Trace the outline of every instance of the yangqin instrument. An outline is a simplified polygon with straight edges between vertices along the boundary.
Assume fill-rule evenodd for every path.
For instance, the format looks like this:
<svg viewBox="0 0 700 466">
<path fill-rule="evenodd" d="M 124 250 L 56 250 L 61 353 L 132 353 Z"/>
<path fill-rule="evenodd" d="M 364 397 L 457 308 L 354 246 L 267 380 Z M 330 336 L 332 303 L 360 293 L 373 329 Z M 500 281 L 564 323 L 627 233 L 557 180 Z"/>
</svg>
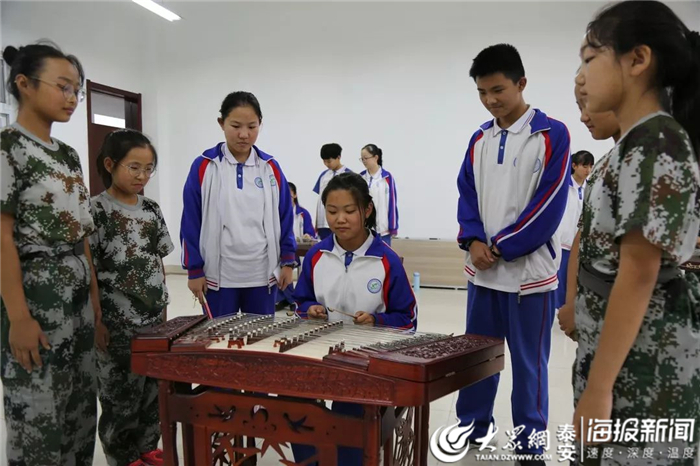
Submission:
<svg viewBox="0 0 700 466">
<path fill-rule="evenodd" d="M 364 465 L 377 466 L 382 456 L 384 465 L 426 465 L 428 454 L 428 426 L 430 402 L 498 373 L 504 366 L 503 340 L 473 335 L 445 335 L 335 322 L 300 319 L 294 316 L 239 314 L 210 320 L 203 316 L 179 317 L 137 335 L 132 342 L 132 370 L 136 373 L 159 379 L 161 425 L 166 465 L 178 465 L 176 446 L 176 423 L 182 423 L 184 462 L 187 466 L 254 464 L 255 458 L 268 454 L 279 455 L 281 464 L 295 465 L 289 444 L 296 443 L 316 446 L 314 460 L 322 466 L 337 465 L 337 446 L 362 448 L 364 455 Z M 344 416 L 328 409 L 325 402 L 332 400 L 362 404 L 363 417 Z"/>
</svg>

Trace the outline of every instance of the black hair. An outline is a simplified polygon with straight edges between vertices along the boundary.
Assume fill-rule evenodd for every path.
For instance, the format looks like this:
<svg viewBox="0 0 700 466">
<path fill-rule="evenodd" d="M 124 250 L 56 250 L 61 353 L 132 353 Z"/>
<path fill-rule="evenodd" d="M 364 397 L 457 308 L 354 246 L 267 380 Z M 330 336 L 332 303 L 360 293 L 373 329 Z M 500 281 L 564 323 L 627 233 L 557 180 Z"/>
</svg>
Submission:
<svg viewBox="0 0 700 466">
<path fill-rule="evenodd" d="M 653 84 L 659 92 L 660 102 L 684 128 L 689 135 L 697 156 L 700 156 L 700 36 L 697 31 L 691 31 L 675 13 L 666 5 L 658 1 L 642 1 L 635 0 L 620 2 L 605 8 L 588 25 L 586 35 L 587 45 L 594 48 L 609 47 L 618 55 L 626 53 L 641 45 L 647 45 L 652 51 L 656 60 L 655 75 Z"/>
<path fill-rule="evenodd" d="M 158 159 L 157 152 L 147 136 L 135 130 L 127 129 L 121 129 L 110 133 L 106 136 L 97 158 L 97 169 L 98 173 L 102 179 L 105 188 L 109 188 L 112 184 L 112 174 L 106 170 L 104 162 L 106 158 L 110 158 L 116 164 L 126 157 L 130 150 L 140 147 L 148 148 L 152 151 L 154 158 L 154 167 L 157 166 Z"/>
<path fill-rule="evenodd" d="M 371 154 L 371 155 L 379 157 L 378 158 L 378 164 L 379 166 L 383 166 L 382 151 L 377 145 L 373 144 L 368 144 L 362 148 L 365 150 Z"/>
<path fill-rule="evenodd" d="M 518 50 L 513 46 L 509 44 L 498 44 L 487 47 L 480 52 L 473 61 L 472 65 L 469 72 L 470 77 L 476 81 L 477 78 L 492 75 L 500 72 L 504 74 L 507 78 L 516 83 L 525 76 L 525 70 Z"/>
<path fill-rule="evenodd" d="M 594 158 L 593 154 L 588 151 L 584 150 L 580 150 L 572 155 L 571 160 L 572 164 L 588 166 L 589 164 L 590 166 L 594 165 Z M 573 175 L 574 170 L 572 166 L 571 172 Z"/>
<path fill-rule="evenodd" d="M 238 91 L 228 94 L 221 104 L 220 113 L 222 121 L 226 119 L 232 110 L 239 107 L 245 107 L 247 106 L 252 108 L 256 114 L 260 124 L 263 118 L 260 105 L 258 100 L 254 94 L 244 91 Z"/>
<path fill-rule="evenodd" d="M 80 62 L 74 55 L 70 55 L 63 53 L 55 43 L 46 39 L 42 39 L 36 43 L 17 48 L 13 46 L 6 46 L 2 55 L 4 60 L 11 68 L 7 82 L 7 88 L 12 96 L 20 103 L 20 93 L 15 81 L 18 75 L 23 75 L 35 82 L 45 65 L 45 60 L 50 58 L 63 59 L 68 61 L 75 66 L 78 72 L 81 86 L 84 84 L 85 76 L 83 68 Z"/>
<path fill-rule="evenodd" d="M 330 192 L 338 190 L 348 190 L 359 207 L 360 212 L 363 218 L 371 203 L 373 207 L 371 214 L 365 221 L 365 227 L 373 230 L 376 229 L 376 209 L 369 191 L 368 183 L 359 175 L 355 173 L 347 172 L 332 178 L 322 193 L 322 202 L 325 207 L 328 196 Z"/>
<path fill-rule="evenodd" d="M 288 182 L 288 184 L 291 190 L 294 194 L 296 197 L 297 195 L 297 189 L 295 184 L 291 182 Z M 297 207 L 299 205 L 298 198 L 298 197 L 294 198 L 293 199 L 294 203 Z"/>
<path fill-rule="evenodd" d="M 320 154 L 321 158 L 325 160 L 330 159 L 336 159 L 341 156 L 342 148 L 339 144 L 335 143 L 328 143 L 330 144 L 325 144 L 321 147 Z"/>
</svg>

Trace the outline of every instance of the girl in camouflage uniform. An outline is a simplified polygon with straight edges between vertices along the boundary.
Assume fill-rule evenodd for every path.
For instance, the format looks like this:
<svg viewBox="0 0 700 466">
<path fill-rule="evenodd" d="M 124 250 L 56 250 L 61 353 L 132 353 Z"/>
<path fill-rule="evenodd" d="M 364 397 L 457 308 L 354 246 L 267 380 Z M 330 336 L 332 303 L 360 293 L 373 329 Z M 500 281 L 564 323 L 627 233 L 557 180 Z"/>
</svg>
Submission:
<svg viewBox="0 0 700 466">
<path fill-rule="evenodd" d="M 78 103 L 84 99 L 82 66 L 75 57 L 63 54 L 54 44 L 44 43 L 19 48 L 7 47 L 2 55 L 11 68 L 7 87 L 19 103 L 17 122 L 0 133 L 0 176 L 2 304 L 0 314 L 0 375 L 4 390 L 4 407 L 7 426 L 7 455 L 9 464 L 37 466 L 91 465 L 94 450 L 96 406 L 95 386 L 94 323 L 100 318 L 99 301 L 93 298 L 94 315 L 88 303 L 89 296 L 97 297 L 96 283 L 91 270 L 87 237 L 94 229 L 87 190 L 84 184 L 79 157 L 73 148 L 51 137 L 53 122 L 68 122 Z"/>
<path fill-rule="evenodd" d="M 646 465 L 694 465 L 700 419 L 700 286 L 697 277 L 682 273 L 677 267 L 692 255 L 700 222 L 700 173 L 696 156 L 700 140 L 700 39 L 697 32 L 690 31 L 668 6 L 656 1 L 627 1 L 605 8 L 589 26 L 581 51 L 582 67 L 577 78 L 589 112 L 614 111 L 623 136 L 593 170 L 584 200 L 575 319 L 579 345 L 574 370 L 575 414 L 573 424 L 587 426 L 590 419 L 638 420 L 638 431 L 628 430 L 624 440 L 610 442 L 622 446 L 583 463 Z M 691 420 L 696 422 L 687 435 L 648 439 L 643 433 L 643 419 Z"/>
<path fill-rule="evenodd" d="M 157 162 L 157 154 L 147 137 L 134 130 L 119 130 L 107 136 L 97 160 L 98 170 L 107 190 L 93 198 L 92 212 L 97 232 L 90 238 L 103 312 L 103 323 L 97 327 L 97 341 L 98 391 L 102 410 L 98 430 L 109 466 L 142 466 L 163 464 L 162 451 L 157 449 L 160 436 L 158 412 L 158 386 L 156 380 L 132 373 L 130 369 L 130 340 L 138 329 L 155 325 L 161 322 L 164 310 L 169 301 L 162 259 L 170 253 L 174 247 L 158 203 L 139 194 L 154 173 Z"/>
</svg>

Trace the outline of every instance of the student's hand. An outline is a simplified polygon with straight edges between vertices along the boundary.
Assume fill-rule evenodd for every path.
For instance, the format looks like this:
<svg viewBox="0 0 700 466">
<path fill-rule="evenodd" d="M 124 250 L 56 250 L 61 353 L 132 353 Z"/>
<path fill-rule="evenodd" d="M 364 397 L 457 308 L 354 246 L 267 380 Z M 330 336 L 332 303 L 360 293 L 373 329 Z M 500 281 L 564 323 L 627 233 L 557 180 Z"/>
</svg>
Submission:
<svg viewBox="0 0 700 466">
<path fill-rule="evenodd" d="M 42 330 L 38 322 L 30 317 L 10 322 L 9 341 L 12 355 L 29 374 L 35 366 L 39 368 L 43 366 L 39 352 L 39 343 L 46 350 L 50 349 L 49 340 Z"/>
<path fill-rule="evenodd" d="M 472 262 L 478 270 L 486 270 L 493 266 L 497 262 L 497 258 L 495 258 L 487 245 L 481 241 L 475 240 L 470 246 L 469 251 Z"/>
<path fill-rule="evenodd" d="M 188 288 L 199 301 L 201 305 L 204 305 L 204 295 L 207 291 L 206 277 L 202 277 L 194 279 L 188 279 Z"/>
<path fill-rule="evenodd" d="M 375 318 L 373 314 L 370 314 L 362 311 L 358 311 L 355 315 L 354 320 L 355 318 L 354 322 L 355 324 L 366 325 L 374 325 L 375 323 Z"/>
<path fill-rule="evenodd" d="M 613 397 L 611 390 L 600 389 L 589 384 L 583 392 L 575 410 L 573 422 L 577 438 L 580 440 L 583 434 L 584 443 L 591 444 L 594 442 L 587 442 L 588 419 L 610 420 L 612 411 Z M 581 424 L 580 418 L 583 418 L 584 433 L 579 432 Z"/>
<path fill-rule="evenodd" d="M 324 319 L 324 320 L 328 318 L 325 307 L 320 305 L 314 305 L 309 307 L 307 311 L 307 315 L 309 318 L 320 319 Z"/>
<path fill-rule="evenodd" d="M 576 330 L 575 321 L 574 304 L 568 302 L 559 309 L 558 318 L 560 328 L 566 335 L 568 337 L 575 341 L 574 335 Z"/>
<path fill-rule="evenodd" d="M 566 302 L 559 310 L 558 315 L 558 320 L 560 328 L 566 335 L 568 337 L 575 341 L 576 341 L 575 335 L 576 335 L 575 315 L 574 304 Z"/>
<path fill-rule="evenodd" d="M 280 278 L 278 285 L 281 290 L 285 290 L 293 281 L 293 268 L 288 266 L 281 267 Z"/>
<path fill-rule="evenodd" d="M 309 242 L 307 241 L 311 241 L 314 239 L 308 234 L 304 234 L 303 236 L 303 240 Z"/>
<path fill-rule="evenodd" d="M 95 344 L 98 350 L 103 352 L 107 352 L 107 348 L 109 345 L 110 339 L 110 335 L 108 330 L 101 320 L 100 320 L 95 323 Z"/>
</svg>

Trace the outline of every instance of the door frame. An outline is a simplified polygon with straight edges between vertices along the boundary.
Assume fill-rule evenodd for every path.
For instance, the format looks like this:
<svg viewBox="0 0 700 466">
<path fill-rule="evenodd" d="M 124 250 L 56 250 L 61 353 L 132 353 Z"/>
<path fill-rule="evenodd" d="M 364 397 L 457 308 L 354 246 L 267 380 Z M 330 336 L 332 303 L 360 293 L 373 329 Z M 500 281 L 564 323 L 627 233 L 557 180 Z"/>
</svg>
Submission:
<svg viewBox="0 0 700 466">
<path fill-rule="evenodd" d="M 100 138 L 96 129 L 99 127 L 106 128 L 105 126 L 93 123 L 92 118 L 92 91 L 125 99 L 125 113 L 126 127 L 142 132 L 142 97 L 140 93 L 135 93 L 94 82 L 86 79 L 87 109 L 88 139 L 88 150 L 90 189 L 90 195 L 94 196 L 105 190 L 102 181 L 97 171 L 97 154 L 94 149 L 100 146 L 103 142 Z"/>
</svg>

